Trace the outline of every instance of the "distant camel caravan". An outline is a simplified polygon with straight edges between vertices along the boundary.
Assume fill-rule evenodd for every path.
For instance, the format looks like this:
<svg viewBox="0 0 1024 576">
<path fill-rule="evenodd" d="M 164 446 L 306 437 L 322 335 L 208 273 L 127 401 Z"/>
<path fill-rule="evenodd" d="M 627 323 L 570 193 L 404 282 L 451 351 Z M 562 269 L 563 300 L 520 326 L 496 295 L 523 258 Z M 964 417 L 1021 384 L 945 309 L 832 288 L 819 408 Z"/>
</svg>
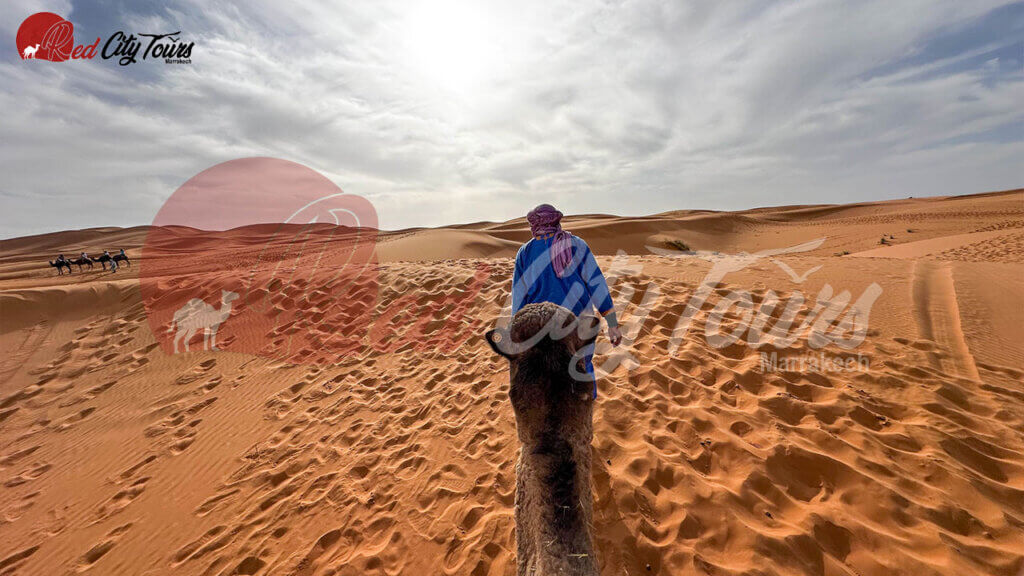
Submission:
<svg viewBox="0 0 1024 576">
<path fill-rule="evenodd" d="M 510 396 L 521 446 L 516 469 L 515 523 L 518 576 L 598 576 L 598 565 L 592 539 L 591 443 L 593 432 L 592 382 L 577 381 L 570 374 L 570 367 L 580 351 L 593 343 L 595 337 L 581 338 L 577 329 L 579 323 L 571 311 L 552 303 L 528 304 L 516 314 L 507 330 L 491 330 L 485 334 L 492 349 L 510 362 Z M 522 345 L 540 332 L 551 328 L 565 335 L 556 340 L 546 334 L 533 346 Z"/>
<path fill-rule="evenodd" d="M 231 303 L 239 297 L 236 292 L 222 290 L 221 307 L 217 309 L 198 298 L 193 298 L 175 312 L 172 322 L 169 328 L 169 333 L 175 333 L 174 342 L 174 354 L 179 352 L 179 342 L 184 341 L 184 351 L 189 352 L 189 341 L 201 328 L 204 332 L 204 349 L 217 350 L 216 343 L 216 336 L 219 326 L 228 318 L 232 307 Z"/>
<path fill-rule="evenodd" d="M 71 265 L 77 265 L 81 273 L 83 266 L 88 266 L 91 270 L 96 262 L 101 263 L 104 270 L 107 270 L 107 263 L 112 261 L 111 269 L 116 270 L 115 264 L 122 263 L 131 268 L 131 262 L 123 247 L 117 254 L 111 255 L 105 251 L 102 255 L 95 257 L 90 257 L 83 251 L 80 257 L 72 259 L 65 258 L 63 254 L 59 255 L 56 261 L 49 261 L 50 266 L 57 268 L 59 276 L 63 274 L 63 268 L 67 268 L 69 275 L 72 271 Z"/>
</svg>

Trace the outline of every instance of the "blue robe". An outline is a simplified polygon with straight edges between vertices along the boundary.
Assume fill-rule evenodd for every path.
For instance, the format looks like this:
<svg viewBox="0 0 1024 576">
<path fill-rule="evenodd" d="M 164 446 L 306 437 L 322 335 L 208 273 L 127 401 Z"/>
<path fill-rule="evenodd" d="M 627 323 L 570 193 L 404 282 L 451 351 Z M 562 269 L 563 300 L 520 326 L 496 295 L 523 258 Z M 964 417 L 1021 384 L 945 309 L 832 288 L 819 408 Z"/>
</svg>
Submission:
<svg viewBox="0 0 1024 576">
<path fill-rule="evenodd" d="M 552 302 L 571 310 L 577 317 L 592 307 L 604 317 L 614 310 L 607 283 L 588 245 L 580 237 L 572 236 L 572 259 L 567 269 L 571 271 L 561 278 L 555 273 L 550 256 L 550 248 L 553 241 L 553 235 L 532 238 L 520 248 L 516 257 L 512 290 L 512 311 L 513 315 L 528 303 Z M 587 354 L 584 360 L 587 373 L 594 379 L 592 354 Z M 594 385 L 594 398 L 597 391 L 595 378 Z"/>
</svg>

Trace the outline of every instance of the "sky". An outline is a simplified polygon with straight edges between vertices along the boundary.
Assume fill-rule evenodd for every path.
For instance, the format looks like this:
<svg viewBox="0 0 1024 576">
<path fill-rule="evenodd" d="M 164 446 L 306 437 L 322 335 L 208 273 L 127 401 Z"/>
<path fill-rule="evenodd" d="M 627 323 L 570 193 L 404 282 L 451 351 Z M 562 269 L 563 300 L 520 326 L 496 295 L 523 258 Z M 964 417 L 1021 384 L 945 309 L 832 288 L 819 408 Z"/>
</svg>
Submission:
<svg viewBox="0 0 1024 576">
<path fill-rule="evenodd" d="M 172 0 L 3 0 L 0 11 L 0 238 L 87 227 L 148 225 L 176 188 L 201 171 L 225 161 L 260 155 L 294 161 L 318 171 L 347 192 L 370 199 L 384 229 L 515 219 L 540 202 L 553 203 L 565 213 L 647 214 L 680 209 L 732 210 L 772 205 L 837 203 L 1000 190 L 1024 186 L 1024 2 L 946 1 L 771 2 L 535 0 L 470 0 L 313 2 Z M 53 62 L 21 60 L 14 41 L 22 20 L 38 11 L 53 11 L 74 23 L 76 44 L 124 32 L 161 33 L 180 30 L 182 39 L 195 42 L 190 65 L 147 61 L 124 67 L 111 60 Z"/>
</svg>

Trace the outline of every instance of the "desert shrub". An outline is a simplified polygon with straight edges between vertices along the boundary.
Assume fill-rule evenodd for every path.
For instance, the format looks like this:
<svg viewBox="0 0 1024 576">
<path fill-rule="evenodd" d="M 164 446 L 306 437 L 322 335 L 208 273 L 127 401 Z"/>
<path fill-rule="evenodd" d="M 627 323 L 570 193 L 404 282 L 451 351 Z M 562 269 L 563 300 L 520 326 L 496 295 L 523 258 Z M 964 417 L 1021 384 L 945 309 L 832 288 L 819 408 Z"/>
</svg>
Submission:
<svg viewBox="0 0 1024 576">
<path fill-rule="evenodd" d="M 692 250 L 684 241 L 676 239 L 671 239 L 666 242 L 667 246 L 672 249 L 685 252 L 688 252 Z"/>
</svg>

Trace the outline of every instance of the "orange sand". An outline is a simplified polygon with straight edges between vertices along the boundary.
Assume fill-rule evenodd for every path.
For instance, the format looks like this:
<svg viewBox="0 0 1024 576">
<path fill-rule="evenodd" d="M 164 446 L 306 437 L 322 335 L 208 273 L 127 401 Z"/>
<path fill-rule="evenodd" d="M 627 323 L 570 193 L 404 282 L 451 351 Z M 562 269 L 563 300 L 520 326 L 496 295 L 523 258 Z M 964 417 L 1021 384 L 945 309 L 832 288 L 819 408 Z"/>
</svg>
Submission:
<svg viewBox="0 0 1024 576">
<path fill-rule="evenodd" d="M 612 290 L 621 316 L 636 332 L 624 348 L 639 365 L 619 368 L 601 382 L 595 417 L 595 532 L 603 574 L 1009 575 L 1024 573 L 1024 190 L 991 194 L 832 206 L 766 208 L 734 213 L 681 211 L 646 217 L 576 216 L 564 224 L 589 242 L 607 269 L 619 248 L 633 256 Z M 139 257 L 147 228 L 82 230 L 2 241 L 0 252 L 0 575 L 102 574 L 115 575 L 514 574 L 513 467 L 517 449 L 505 365 L 479 336 L 499 317 L 509 289 L 511 257 L 529 230 L 518 220 L 386 233 L 379 240 L 381 310 L 411 290 L 417 306 L 450 297 L 483 265 L 491 274 L 467 311 L 472 337 L 452 353 L 403 345 L 384 353 L 339 358 L 335 365 L 316 367 L 229 351 L 200 351 L 168 356 L 150 331 L 139 290 Z M 758 351 L 743 345 L 712 348 L 703 333 L 711 309 L 730 288 L 749 291 L 757 305 L 771 290 L 785 298 L 799 289 L 807 298 L 801 318 L 825 283 L 858 297 L 873 281 L 883 289 L 870 314 L 868 337 L 856 350 L 871 362 L 868 372 L 763 372 Z M 707 252 L 735 253 L 785 247 L 827 236 L 820 248 L 779 259 L 798 276 L 820 266 L 800 285 L 780 266 L 763 259 L 727 277 L 700 312 L 674 357 L 666 350 L 678 316 L 717 257 Z M 208 235 L 184 232 L 177 250 L 202 249 L 207 266 L 177 272 L 172 247 L 149 262 L 167 271 L 167 291 L 179 274 L 216 280 L 219 261 L 243 258 L 269 241 L 259 226 Z M 60 276 L 44 262 L 56 254 L 125 247 L 136 264 L 113 275 L 97 271 Z M 649 254 L 675 238 L 702 252 L 681 258 Z M 637 307 L 654 284 L 661 296 L 640 323 Z M 814 353 L 804 333 L 785 354 Z M 289 296 L 288 306 L 324 305 Z M 723 324 L 738 325 L 734 307 Z M 849 354 L 830 344 L 827 355 Z M 612 352 L 602 344 L 598 364 Z"/>
</svg>

